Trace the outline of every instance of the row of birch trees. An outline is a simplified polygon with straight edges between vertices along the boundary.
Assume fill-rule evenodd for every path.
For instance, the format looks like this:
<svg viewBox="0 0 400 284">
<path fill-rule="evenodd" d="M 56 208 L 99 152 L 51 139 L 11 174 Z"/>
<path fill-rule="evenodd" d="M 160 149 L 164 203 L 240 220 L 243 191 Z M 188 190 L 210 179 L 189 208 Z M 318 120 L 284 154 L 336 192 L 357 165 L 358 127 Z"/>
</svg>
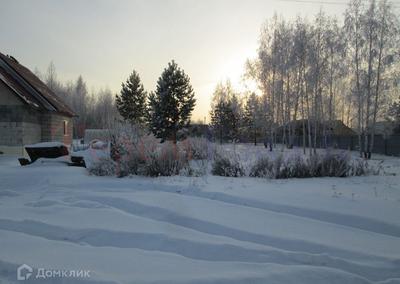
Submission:
<svg viewBox="0 0 400 284">
<path fill-rule="evenodd" d="M 388 0 L 364 2 L 360 0 L 352 0 L 347 8 L 342 21 L 327 15 L 321 10 L 311 21 L 301 17 L 291 21 L 275 16 L 263 25 L 259 42 L 258 57 L 254 60 L 249 60 L 246 65 L 246 77 L 256 80 L 262 95 L 256 98 L 250 96 L 244 107 L 250 120 L 249 126 L 262 132 L 275 142 L 278 136 L 282 143 L 287 146 L 293 145 L 293 140 L 300 128 L 304 152 L 308 144 L 310 154 L 316 153 L 316 147 L 327 146 L 330 131 L 334 126 L 335 121 L 340 120 L 346 125 L 357 130 L 360 152 L 365 158 L 369 158 L 373 147 L 376 121 L 384 118 L 393 97 L 398 96 L 399 68 L 399 22 Z M 251 105 L 253 100 L 257 100 L 257 107 Z M 218 105 L 218 100 L 214 98 L 214 105 Z"/>
</svg>

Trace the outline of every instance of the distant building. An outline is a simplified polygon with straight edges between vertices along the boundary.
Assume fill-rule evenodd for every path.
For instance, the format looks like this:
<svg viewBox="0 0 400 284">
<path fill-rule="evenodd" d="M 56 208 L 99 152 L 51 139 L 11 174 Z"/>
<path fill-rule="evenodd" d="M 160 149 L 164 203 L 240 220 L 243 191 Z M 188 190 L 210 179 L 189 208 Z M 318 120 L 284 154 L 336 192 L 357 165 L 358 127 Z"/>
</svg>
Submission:
<svg viewBox="0 0 400 284">
<path fill-rule="evenodd" d="M 394 122 L 388 121 L 377 121 L 375 124 L 375 129 L 374 133 L 377 135 L 382 135 L 383 137 L 387 137 L 392 135 L 396 133 L 398 128 L 399 128 L 399 124 Z"/>
<path fill-rule="evenodd" d="M 72 118 L 76 114 L 58 97 L 36 76 L 28 69 L 22 65 L 13 57 L 4 55 L 0 52 L 0 151 L 5 153 L 16 154 L 23 154 L 23 145 L 41 142 L 58 141 L 69 145 L 72 141 L 72 131 L 73 127 Z"/>
<path fill-rule="evenodd" d="M 345 125 L 341 120 L 334 120 L 330 121 L 325 121 L 324 123 L 317 121 L 317 128 L 318 134 L 322 135 L 322 133 L 326 133 L 327 135 L 344 136 L 350 136 L 358 134 L 350 128 Z M 308 135 L 308 121 L 304 119 L 305 120 L 298 120 L 292 121 L 287 124 L 285 128 L 288 136 L 289 132 L 289 127 L 293 132 L 295 136 L 303 136 L 303 126 L 304 124 L 305 134 Z M 283 128 L 281 125 L 277 130 L 278 136 L 283 134 Z M 314 126 L 315 128 L 314 121 L 310 121 L 311 129 L 311 133 L 315 132 Z"/>
</svg>

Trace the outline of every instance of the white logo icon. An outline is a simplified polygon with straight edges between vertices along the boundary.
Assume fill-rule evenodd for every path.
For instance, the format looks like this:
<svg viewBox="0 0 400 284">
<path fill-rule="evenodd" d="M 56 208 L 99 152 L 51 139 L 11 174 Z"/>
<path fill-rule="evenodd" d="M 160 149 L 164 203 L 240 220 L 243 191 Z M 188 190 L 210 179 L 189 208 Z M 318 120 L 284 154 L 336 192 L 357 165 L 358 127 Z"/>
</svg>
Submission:
<svg viewBox="0 0 400 284">
<path fill-rule="evenodd" d="M 25 264 L 23 264 L 17 268 L 17 280 L 25 280 L 29 279 L 32 274 L 33 270 L 29 265 Z"/>
</svg>

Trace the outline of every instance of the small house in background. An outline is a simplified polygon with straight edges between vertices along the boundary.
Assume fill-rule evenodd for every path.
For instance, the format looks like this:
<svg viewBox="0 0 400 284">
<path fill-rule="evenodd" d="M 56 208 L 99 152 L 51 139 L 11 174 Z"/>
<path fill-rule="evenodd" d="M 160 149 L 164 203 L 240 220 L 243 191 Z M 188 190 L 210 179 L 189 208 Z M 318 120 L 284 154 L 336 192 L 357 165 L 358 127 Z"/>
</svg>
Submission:
<svg viewBox="0 0 400 284">
<path fill-rule="evenodd" d="M 347 126 L 340 120 L 333 120 L 331 121 L 327 121 L 323 123 L 319 121 L 317 123 L 317 131 L 321 136 L 324 132 L 328 135 L 341 136 L 353 136 L 357 134 L 357 133 Z M 295 136 L 303 136 L 303 128 L 305 131 L 305 135 L 308 135 L 308 120 L 294 120 L 287 124 L 285 128 L 288 136 L 290 127 Z M 282 136 L 284 127 L 280 126 L 277 130 L 277 135 Z M 314 127 L 315 127 L 314 121 L 311 121 L 311 134 L 315 131 Z"/>
<path fill-rule="evenodd" d="M 57 141 L 65 144 L 70 145 L 72 141 L 72 132 L 73 126 L 72 117 L 75 116 L 74 112 L 58 97 L 36 76 L 28 69 L 19 63 L 16 59 L 11 56 L 7 56 L 0 53 L 0 151 L 4 153 L 24 155 L 24 145 L 42 142 L 48 142 Z"/>
</svg>

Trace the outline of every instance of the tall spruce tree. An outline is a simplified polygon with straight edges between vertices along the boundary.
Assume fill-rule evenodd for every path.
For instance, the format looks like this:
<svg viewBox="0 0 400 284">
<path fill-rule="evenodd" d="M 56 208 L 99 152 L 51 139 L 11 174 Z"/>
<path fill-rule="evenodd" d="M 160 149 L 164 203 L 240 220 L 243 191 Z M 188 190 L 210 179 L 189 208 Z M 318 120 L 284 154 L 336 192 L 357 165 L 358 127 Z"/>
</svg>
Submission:
<svg viewBox="0 0 400 284">
<path fill-rule="evenodd" d="M 219 83 L 215 88 L 212 101 L 210 114 L 211 118 L 211 124 L 213 128 L 215 134 L 219 139 L 221 144 L 225 140 L 230 140 L 234 141 L 238 138 L 240 125 L 242 116 L 242 106 L 241 101 L 237 94 L 234 91 L 229 80 L 225 83 Z"/>
<path fill-rule="evenodd" d="M 147 95 L 142 84 L 138 73 L 134 70 L 124 84 L 122 82 L 122 87 L 120 95 L 117 95 L 116 100 L 116 105 L 119 112 L 123 118 L 125 120 L 135 124 L 143 124 L 145 121 L 147 108 L 146 105 L 146 99 Z"/>
<path fill-rule="evenodd" d="M 190 117 L 196 102 L 193 89 L 191 85 L 189 76 L 172 61 L 167 65 L 157 83 L 156 91 L 149 96 L 149 121 L 150 129 L 156 137 L 161 138 L 163 142 L 167 139 L 172 139 L 176 144 L 177 134 L 178 131 L 190 123 Z"/>
<path fill-rule="evenodd" d="M 260 101 L 255 92 L 251 93 L 247 99 L 244 111 L 244 118 L 243 116 L 244 121 L 248 134 L 250 134 L 253 138 L 254 144 L 256 147 L 257 143 L 257 138 L 260 134 L 262 126 L 263 120 L 263 115 L 260 103 L 259 101 Z"/>
<path fill-rule="evenodd" d="M 211 124 L 215 132 L 215 135 L 217 135 L 221 145 L 224 140 L 228 140 L 236 138 L 237 134 L 237 120 L 230 101 L 226 101 L 220 100 L 215 105 L 210 114 L 211 116 Z"/>
</svg>

